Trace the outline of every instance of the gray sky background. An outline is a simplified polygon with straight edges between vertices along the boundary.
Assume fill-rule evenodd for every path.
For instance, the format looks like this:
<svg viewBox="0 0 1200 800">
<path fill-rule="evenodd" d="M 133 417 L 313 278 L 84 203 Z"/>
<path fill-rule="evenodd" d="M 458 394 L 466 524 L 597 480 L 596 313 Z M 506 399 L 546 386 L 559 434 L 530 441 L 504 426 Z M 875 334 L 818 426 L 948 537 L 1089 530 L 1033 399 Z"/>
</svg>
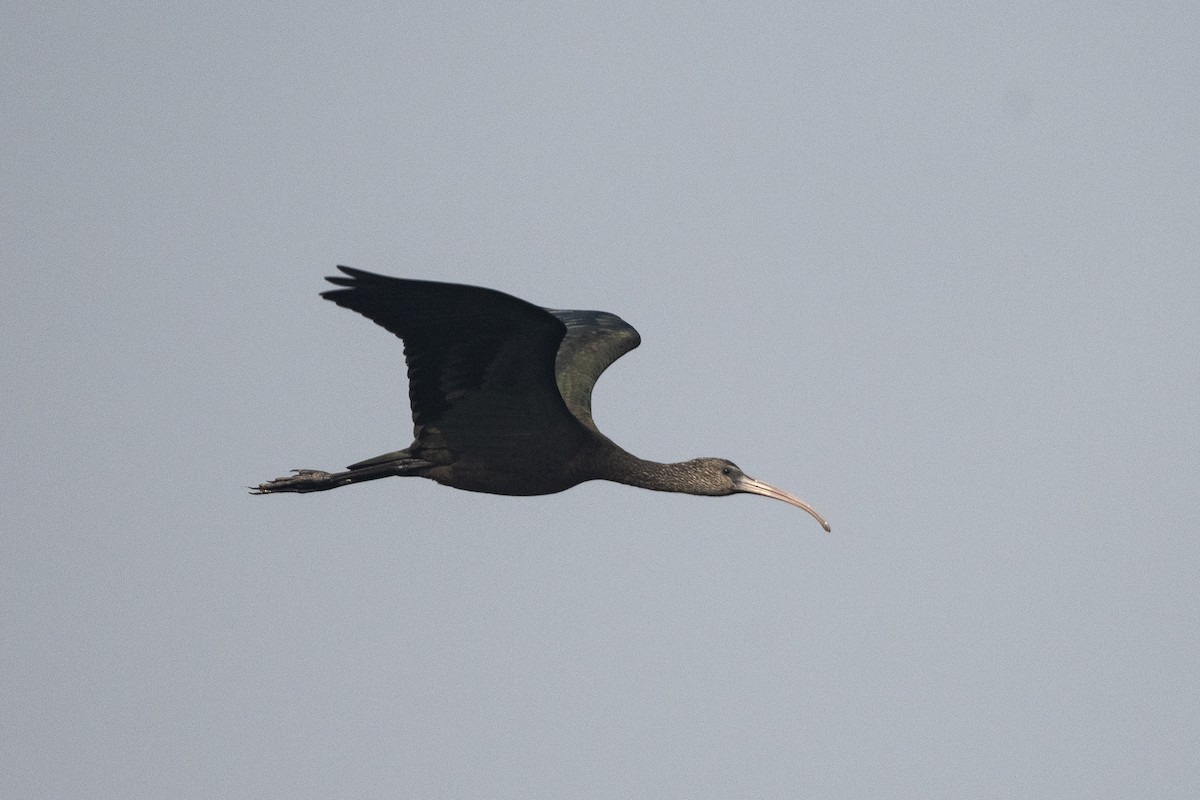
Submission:
<svg viewBox="0 0 1200 800">
<path fill-rule="evenodd" d="M 789 797 L 1196 797 L 1200 792 L 1200 587 L 1200 169 L 1200 11 L 1194 3 L 801 4 L 479 3 L 252 4 L 6 3 L 1 39 L 0 255 L 8 288 L 0 302 L 4 516 L 0 567 L 0 798 Z M 638 327 L 645 342 L 601 380 L 595 403 L 600 428 L 638 455 L 663 461 L 718 454 L 812 502 L 834 525 L 828 536 L 801 510 L 763 499 L 677 497 L 598 482 L 543 498 L 492 497 L 401 479 L 306 496 L 250 497 L 243 488 L 296 467 L 334 468 L 409 443 L 401 344 L 381 329 L 316 297 L 336 262 L 390 274 L 488 285 L 548 306 L 610 309 Z"/>
</svg>

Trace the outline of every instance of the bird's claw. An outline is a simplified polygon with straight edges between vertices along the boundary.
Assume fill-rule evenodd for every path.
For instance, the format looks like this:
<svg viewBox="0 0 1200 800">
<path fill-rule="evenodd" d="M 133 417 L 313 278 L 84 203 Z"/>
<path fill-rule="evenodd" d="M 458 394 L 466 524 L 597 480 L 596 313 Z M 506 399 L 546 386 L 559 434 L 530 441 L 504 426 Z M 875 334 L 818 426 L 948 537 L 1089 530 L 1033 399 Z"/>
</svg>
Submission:
<svg viewBox="0 0 1200 800">
<path fill-rule="evenodd" d="M 282 492 L 297 492 L 301 493 L 326 488 L 331 474 L 322 470 L 304 469 L 292 469 L 293 475 L 274 479 L 254 487 L 250 487 L 252 494 L 258 495 Z"/>
</svg>

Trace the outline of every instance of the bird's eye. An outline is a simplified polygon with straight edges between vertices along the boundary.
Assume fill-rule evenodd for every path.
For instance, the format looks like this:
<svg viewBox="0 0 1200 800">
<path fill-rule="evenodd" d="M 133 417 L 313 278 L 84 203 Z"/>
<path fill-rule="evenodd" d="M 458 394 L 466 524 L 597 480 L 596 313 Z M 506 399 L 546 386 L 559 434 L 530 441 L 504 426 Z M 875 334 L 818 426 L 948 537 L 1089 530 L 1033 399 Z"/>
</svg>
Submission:
<svg viewBox="0 0 1200 800">
<path fill-rule="evenodd" d="M 731 475 L 732 471 L 730 467 L 723 467 L 721 471 L 722 475 L 727 476 Z"/>
</svg>

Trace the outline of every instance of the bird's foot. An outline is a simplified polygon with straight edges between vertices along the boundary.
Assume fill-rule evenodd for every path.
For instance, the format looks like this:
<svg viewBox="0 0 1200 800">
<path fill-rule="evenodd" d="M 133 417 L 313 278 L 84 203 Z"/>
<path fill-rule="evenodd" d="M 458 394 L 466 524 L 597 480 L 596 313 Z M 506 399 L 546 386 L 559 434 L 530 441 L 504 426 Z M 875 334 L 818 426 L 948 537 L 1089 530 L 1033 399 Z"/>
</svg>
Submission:
<svg viewBox="0 0 1200 800">
<path fill-rule="evenodd" d="M 325 490 L 340 485 L 333 474 L 324 471 L 308 469 L 294 469 L 293 475 L 274 479 L 251 488 L 251 494 L 265 494 L 285 492 L 293 492 L 300 493 Z"/>
</svg>

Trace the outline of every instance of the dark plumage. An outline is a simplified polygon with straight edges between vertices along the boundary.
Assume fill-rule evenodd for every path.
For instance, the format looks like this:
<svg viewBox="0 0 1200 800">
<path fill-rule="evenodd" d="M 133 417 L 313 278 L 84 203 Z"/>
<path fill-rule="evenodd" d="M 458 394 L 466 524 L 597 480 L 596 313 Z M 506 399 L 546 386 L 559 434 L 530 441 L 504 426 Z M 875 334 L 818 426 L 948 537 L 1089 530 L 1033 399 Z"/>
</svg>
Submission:
<svg viewBox="0 0 1200 800">
<path fill-rule="evenodd" d="M 422 476 L 459 489 L 509 495 L 535 495 L 559 492 L 588 480 L 603 479 L 656 490 L 716 496 L 744 492 L 782 499 L 807 511 L 829 531 L 829 526 L 813 508 L 793 495 L 749 477 L 728 460 L 707 457 L 679 463 L 656 463 L 632 456 L 598 431 L 591 414 L 591 391 L 597 379 L 615 360 L 640 344 L 639 333 L 618 317 L 607 312 L 544 309 L 495 290 L 463 285 L 393 278 L 339 265 L 345 275 L 326 278 L 338 287 L 321 296 L 367 317 L 404 340 L 415 440 L 408 448 L 361 461 L 338 473 L 303 469 L 253 488 L 254 494 L 321 491 L 356 482 L 392 476 Z"/>
</svg>

